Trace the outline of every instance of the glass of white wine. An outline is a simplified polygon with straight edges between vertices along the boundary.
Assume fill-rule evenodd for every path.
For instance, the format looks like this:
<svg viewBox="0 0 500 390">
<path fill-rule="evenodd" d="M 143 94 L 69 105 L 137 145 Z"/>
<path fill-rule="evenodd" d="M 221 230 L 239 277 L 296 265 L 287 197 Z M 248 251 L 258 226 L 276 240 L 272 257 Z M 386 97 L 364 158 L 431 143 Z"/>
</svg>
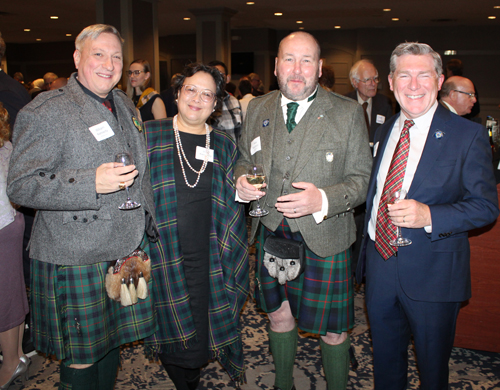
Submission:
<svg viewBox="0 0 500 390">
<path fill-rule="evenodd" d="M 266 176 L 264 172 L 263 168 L 261 164 L 256 164 L 251 167 L 247 173 L 246 178 L 247 182 L 252 185 L 258 190 L 261 190 L 266 180 Z M 259 217 L 267 215 L 269 211 L 262 208 L 260 204 L 259 197 L 257 197 L 257 205 L 256 209 L 250 211 L 249 215 L 253 217 Z"/>
<path fill-rule="evenodd" d="M 410 239 L 402 237 L 401 230 L 401 229 L 398 225 L 397 230 L 397 234 L 396 238 L 390 241 L 390 245 L 399 247 L 406 246 L 410 245 L 412 242 Z M 389 203 L 393 204 L 398 202 L 406 198 L 407 194 L 408 193 L 404 190 L 400 189 L 392 192 L 389 197 L 388 202 Z"/>
</svg>

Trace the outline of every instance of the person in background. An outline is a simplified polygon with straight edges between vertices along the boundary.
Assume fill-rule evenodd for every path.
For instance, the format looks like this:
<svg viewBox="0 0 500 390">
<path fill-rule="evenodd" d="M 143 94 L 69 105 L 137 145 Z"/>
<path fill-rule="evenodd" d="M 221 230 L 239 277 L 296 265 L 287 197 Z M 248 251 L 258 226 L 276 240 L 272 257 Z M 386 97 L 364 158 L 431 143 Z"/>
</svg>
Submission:
<svg viewBox="0 0 500 390">
<path fill-rule="evenodd" d="M 264 94 L 262 82 L 259 75 L 256 73 L 250 73 L 248 76 L 248 80 L 249 80 L 252 86 L 252 95 L 257 96 L 265 95 Z"/>
<path fill-rule="evenodd" d="M 252 87 L 251 83 L 247 80 L 241 80 L 239 84 L 238 88 L 242 96 L 243 97 L 239 100 L 241 107 L 243 120 L 245 119 L 246 111 L 249 103 L 254 97 L 251 92 L 252 91 Z"/>
<path fill-rule="evenodd" d="M 24 331 L 25 318 L 29 310 L 23 273 L 23 258 L 22 254 L 23 246 L 24 220 L 23 214 L 15 210 L 11 204 L 6 192 L 10 156 L 13 148 L 9 141 L 10 135 L 9 116 L 7 111 L 0 102 L 0 270 L 0 323 L 0 346 L 3 358 L 0 370 L 0 390 L 7 390 L 12 382 L 20 376 L 25 381 L 28 376 L 28 370 L 31 360 L 23 354 L 22 343 Z"/>
<path fill-rule="evenodd" d="M 446 64 L 444 72 L 445 80 L 453 76 L 463 76 L 464 72 L 464 67 L 462 61 L 459 59 L 454 58 L 454 59 L 449 60 Z M 466 119 L 472 120 L 478 123 L 481 123 L 481 119 L 477 116 L 480 114 L 480 108 L 479 95 L 476 86 L 474 85 L 474 94 L 476 100 L 472 108 L 470 113 L 463 115 Z"/>
<path fill-rule="evenodd" d="M 319 77 L 319 82 L 320 86 L 324 88 L 326 91 L 330 92 L 334 92 L 333 88 L 335 83 L 335 76 L 334 71 L 332 67 L 327 65 L 323 65 L 322 68 L 322 74 L 320 78 Z"/>
<path fill-rule="evenodd" d="M 350 247 L 356 238 L 352 209 L 365 201 L 372 159 L 368 143 L 368 136 L 361 106 L 352 100 L 319 87 L 318 80 L 321 75 L 322 63 L 319 44 L 313 36 L 305 32 L 294 32 L 281 41 L 275 63 L 275 74 L 278 79 L 280 90 L 255 98 L 250 102 L 239 147 L 240 157 L 236 166 L 236 186 L 239 198 L 244 201 L 254 201 L 266 194 L 248 183 L 245 176 L 254 164 L 262 164 L 267 178 L 267 194 L 266 203 L 269 214 L 252 220 L 251 241 L 257 235 L 256 297 L 259 307 L 267 313 L 270 321 L 268 336 L 276 372 L 274 389 L 287 390 L 294 389 L 293 373 L 299 329 L 319 335 L 322 358 L 328 389 L 346 389 L 348 379 L 350 342 L 348 332 L 354 325 L 353 289 L 350 259 Z M 264 242 L 273 236 L 303 243 L 305 247 L 305 270 L 299 277 L 282 284 L 272 277 L 264 264 Z"/>
<path fill-rule="evenodd" d="M 146 339 L 146 346 L 159 353 L 159 357 L 177 390 L 195 390 L 200 380 L 201 368 L 211 359 L 217 359 L 236 383 L 241 383 L 244 377 L 244 365 L 241 335 L 238 328 L 240 312 L 248 294 L 248 266 L 247 233 L 242 206 L 235 201 L 235 188 L 233 178 L 233 168 L 237 153 L 235 142 L 225 132 L 211 128 L 206 122 L 214 110 L 219 108 L 225 95 L 223 76 L 216 68 L 199 64 L 190 64 L 176 80 L 174 88 L 178 103 L 178 115 L 166 120 L 145 122 L 145 130 L 160 239 L 149 247 L 152 263 L 153 291 L 159 328 L 154 335 Z"/>
<path fill-rule="evenodd" d="M 209 119 L 209 123 L 216 129 L 224 131 L 233 138 L 234 142 L 238 142 L 240 135 L 242 123 L 241 107 L 238 100 L 227 92 L 225 92 L 220 112 L 218 111 Z M 216 60 L 210 62 L 208 65 L 216 68 L 223 76 L 226 83 L 230 82 L 231 76 L 228 72 L 227 66 L 221 61 Z"/>
<path fill-rule="evenodd" d="M 373 344 L 374 366 L 374 382 L 376 390 L 398 390 L 407 388 L 408 346 L 413 335 L 422 390 L 447 390 L 449 373 L 448 363 L 453 346 L 456 322 L 461 303 L 471 297 L 470 254 L 468 231 L 484 226 L 494 221 L 498 215 L 498 197 L 491 162 L 491 151 L 487 133 L 482 126 L 453 114 L 438 103 L 437 96 L 444 80 L 441 57 L 427 43 L 407 42 L 397 46 L 391 55 L 389 81 L 390 87 L 401 107 L 401 112 L 379 128 L 375 137 L 373 169 L 368 188 L 364 238 L 356 276 L 359 283 L 366 273 L 366 302 Z M 401 228 L 401 236 L 410 240 L 411 244 L 399 247 L 391 244 L 397 236 L 397 227 Z M 400 190 L 406 191 L 408 195 L 395 198 Z"/>
<path fill-rule="evenodd" d="M 50 86 L 52 82 L 58 78 L 57 74 L 56 74 L 52 72 L 47 72 L 43 77 L 44 81 L 44 85 L 43 90 L 46 91 L 50 90 Z"/>
<path fill-rule="evenodd" d="M 157 328 L 152 299 L 148 297 L 133 305 L 125 306 L 106 295 L 105 279 L 112 262 L 128 256 L 140 246 L 146 233 L 151 240 L 157 239 L 153 197 L 146 154 L 145 140 L 135 107 L 123 91 L 114 88 L 122 76 L 123 64 L 122 49 L 123 41 L 117 29 L 110 25 L 97 24 L 85 28 L 76 38 L 73 58 L 77 72 L 72 74 L 66 88 L 43 93 L 20 111 L 13 134 L 13 148 L 9 170 L 7 193 L 11 201 L 37 210 L 30 246 L 31 268 L 31 333 L 36 349 L 60 361 L 60 390 L 110 390 L 114 388 L 120 353 L 120 345 L 142 339 L 152 334 Z M 125 190 L 128 186 L 131 198 L 142 205 L 138 208 L 124 211 L 118 208 L 127 198 Z M 126 166 L 115 162 L 115 155 L 128 151 L 136 163 Z"/>
<path fill-rule="evenodd" d="M 461 76 L 452 76 L 443 83 L 440 93 L 440 101 L 443 106 L 452 112 L 460 116 L 463 116 L 470 113 L 476 101 L 474 85 L 469 79 Z"/>
<path fill-rule="evenodd" d="M 159 93 L 149 86 L 151 82 L 151 68 L 148 61 L 140 59 L 136 59 L 131 63 L 127 73 L 129 78 L 127 88 L 127 94 L 132 100 L 140 112 L 142 121 L 144 122 L 149 120 L 158 119 L 162 119 L 167 117 L 165 106 L 161 98 Z"/>
<path fill-rule="evenodd" d="M 33 81 L 33 87 L 29 92 L 30 95 L 32 100 L 42 92 L 43 92 L 44 82 L 43 78 L 41 78 Z"/>
<path fill-rule="evenodd" d="M 51 82 L 49 89 L 49 90 L 53 90 L 61 88 L 67 85 L 68 81 L 68 79 L 64 77 L 60 77 Z"/>
</svg>

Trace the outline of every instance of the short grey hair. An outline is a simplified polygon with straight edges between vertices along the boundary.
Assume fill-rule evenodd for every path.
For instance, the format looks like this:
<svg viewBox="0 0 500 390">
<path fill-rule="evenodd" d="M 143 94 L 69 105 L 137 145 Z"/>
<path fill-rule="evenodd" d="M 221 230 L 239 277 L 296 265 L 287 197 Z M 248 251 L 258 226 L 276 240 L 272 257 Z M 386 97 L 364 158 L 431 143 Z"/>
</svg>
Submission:
<svg viewBox="0 0 500 390">
<path fill-rule="evenodd" d="M 356 88 L 352 80 L 354 79 L 359 80 L 359 69 L 362 64 L 367 63 L 373 65 L 376 70 L 378 77 L 378 71 L 371 60 L 366 59 L 362 59 L 358 61 L 351 67 L 351 69 L 349 73 L 349 79 L 353 88 L 357 89 Z"/>
<path fill-rule="evenodd" d="M 80 32 L 75 41 L 75 47 L 77 51 L 82 51 L 86 40 L 89 39 L 93 41 L 97 39 L 101 33 L 109 33 L 115 35 L 119 40 L 123 48 L 124 41 L 118 30 L 114 26 L 103 24 L 96 24 L 87 27 Z"/>
<path fill-rule="evenodd" d="M 438 77 L 442 76 L 443 70 L 442 60 L 439 54 L 435 51 L 428 45 L 423 43 L 415 42 L 406 42 L 398 45 L 394 50 L 391 55 L 390 60 L 390 74 L 392 78 L 396 70 L 396 58 L 405 55 L 425 55 L 430 54 L 434 61 L 435 70 Z"/>
</svg>

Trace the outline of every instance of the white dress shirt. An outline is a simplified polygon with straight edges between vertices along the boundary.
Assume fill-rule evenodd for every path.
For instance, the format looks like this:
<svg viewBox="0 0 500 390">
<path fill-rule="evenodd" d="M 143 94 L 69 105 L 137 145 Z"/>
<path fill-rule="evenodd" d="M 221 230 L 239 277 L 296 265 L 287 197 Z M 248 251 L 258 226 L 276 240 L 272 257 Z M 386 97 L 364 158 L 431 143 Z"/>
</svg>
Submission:
<svg viewBox="0 0 500 390">
<path fill-rule="evenodd" d="M 437 100 L 432 107 L 423 115 L 413 120 L 415 124 L 409 129 L 410 145 L 408 160 L 402 187 L 404 190 L 408 191 L 412 182 L 420 160 L 434 115 L 438 105 Z M 396 146 L 399 140 L 402 129 L 403 129 L 405 120 L 409 119 L 401 112 L 400 116 L 395 122 L 390 135 L 385 149 L 380 165 L 376 179 L 377 181 L 377 190 L 374 196 L 370 219 L 368 226 L 368 233 L 371 239 L 375 241 L 375 233 L 378 209 L 384 185 Z M 429 234 L 431 231 L 431 226 L 424 227 Z M 378 145 L 374 149 L 376 154 Z"/>
</svg>

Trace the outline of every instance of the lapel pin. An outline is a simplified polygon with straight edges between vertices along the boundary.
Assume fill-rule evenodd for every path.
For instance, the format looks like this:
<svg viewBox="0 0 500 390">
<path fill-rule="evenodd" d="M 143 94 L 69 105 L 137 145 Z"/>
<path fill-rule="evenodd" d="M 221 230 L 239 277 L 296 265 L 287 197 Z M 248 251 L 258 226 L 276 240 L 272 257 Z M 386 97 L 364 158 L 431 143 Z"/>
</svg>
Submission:
<svg viewBox="0 0 500 390">
<path fill-rule="evenodd" d="M 332 162 L 333 161 L 333 157 L 334 157 L 332 152 L 326 152 L 326 159 L 328 162 Z"/>
<path fill-rule="evenodd" d="M 134 116 L 132 116 L 132 120 L 135 126 L 138 130 L 140 132 L 142 132 L 143 128 L 142 130 L 142 125 L 138 119 Z"/>
<path fill-rule="evenodd" d="M 445 133 L 443 131 L 439 130 L 434 133 L 434 138 L 438 139 L 438 140 L 442 138 L 443 138 Z"/>
<path fill-rule="evenodd" d="M 265 127 L 269 126 L 269 122 L 270 123 L 269 119 L 265 119 L 267 120 L 264 120 L 262 126 Z"/>
<path fill-rule="evenodd" d="M 318 115 L 318 119 L 320 119 L 324 117 L 324 115 L 320 115 L 319 117 Z"/>
</svg>

